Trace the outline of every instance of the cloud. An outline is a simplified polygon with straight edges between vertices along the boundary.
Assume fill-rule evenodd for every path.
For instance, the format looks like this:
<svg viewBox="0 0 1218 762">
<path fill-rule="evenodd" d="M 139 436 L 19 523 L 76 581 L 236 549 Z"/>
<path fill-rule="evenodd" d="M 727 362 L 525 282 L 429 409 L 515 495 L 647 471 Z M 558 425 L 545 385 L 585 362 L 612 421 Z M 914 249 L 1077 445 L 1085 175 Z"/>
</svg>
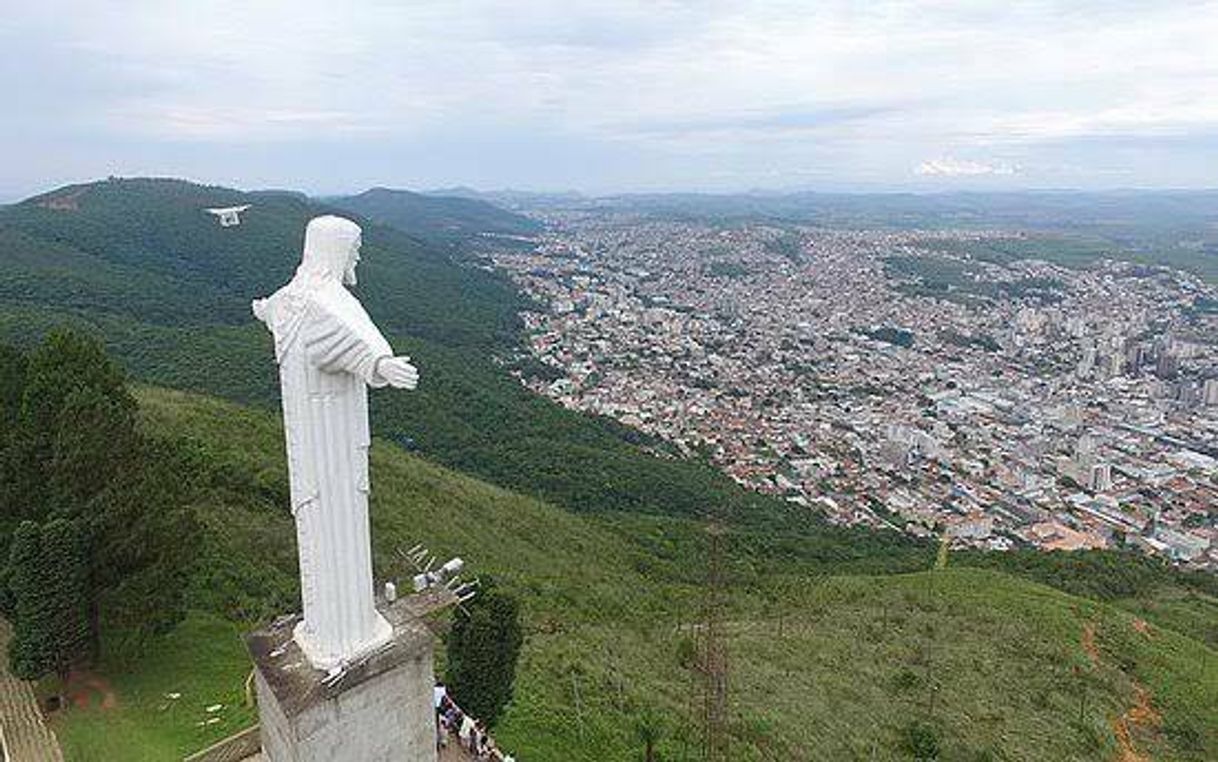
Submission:
<svg viewBox="0 0 1218 762">
<path fill-rule="evenodd" d="M 914 173 L 923 176 L 956 177 L 969 177 L 990 175 L 1005 176 L 1016 175 L 1019 171 L 1019 167 L 1010 164 L 982 162 L 945 157 L 923 161 L 914 168 Z"/>
<path fill-rule="evenodd" d="M 31 86 L 10 88 L 0 129 L 0 159 L 8 181 L 32 184 L 102 163 L 116 174 L 161 161 L 166 172 L 206 154 L 299 157 L 308 145 L 331 152 L 326 167 L 309 171 L 283 160 L 284 181 L 337 184 L 358 182 L 335 158 L 384 169 L 379 182 L 596 187 L 723 186 L 731 176 L 746 188 L 793 166 L 842 182 L 896 184 L 988 177 L 996 183 L 1100 183 L 1120 172 L 1144 182 L 1201 183 L 1218 147 L 1218 86 L 1218 0 L 979 2 L 807 0 L 622 0 L 414 1 L 248 0 L 44 0 L 17 4 L 0 17 L 0 77 Z M 1090 140 L 1117 136 L 1139 144 L 1139 151 L 1104 152 L 1088 147 Z M 514 155 L 467 156 L 474 147 L 510 144 Z M 228 177 L 242 176 L 243 166 L 216 167 Z M 81 164 L 66 158 L 92 154 L 105 159 Z M 1049 166 L 1077 167 L 1069 173 L 1042 174 Z M 387 156 L 410 157 L 411 165 L 386 161 Z M 910 170 L 912 157 L 932 157 Z"/>
</svg>

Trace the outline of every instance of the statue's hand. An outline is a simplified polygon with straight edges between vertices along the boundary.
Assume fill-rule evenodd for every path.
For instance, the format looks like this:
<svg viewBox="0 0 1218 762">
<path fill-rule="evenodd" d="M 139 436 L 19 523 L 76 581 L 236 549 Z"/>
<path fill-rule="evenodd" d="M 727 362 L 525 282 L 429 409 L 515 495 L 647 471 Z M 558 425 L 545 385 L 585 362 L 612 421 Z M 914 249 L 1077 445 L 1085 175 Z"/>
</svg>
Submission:
<svg viewBox="0 0 1218 762">
<path fill-rule="evenodd" d="M 376 373 L 390 385 L 397 388 L 416 389 L 418 381 L 418 370 L 409 361 L 410 357 L 404 356 L 397 357 L 385 357 L 378 360 L 376 366 Z"/>
</svg>

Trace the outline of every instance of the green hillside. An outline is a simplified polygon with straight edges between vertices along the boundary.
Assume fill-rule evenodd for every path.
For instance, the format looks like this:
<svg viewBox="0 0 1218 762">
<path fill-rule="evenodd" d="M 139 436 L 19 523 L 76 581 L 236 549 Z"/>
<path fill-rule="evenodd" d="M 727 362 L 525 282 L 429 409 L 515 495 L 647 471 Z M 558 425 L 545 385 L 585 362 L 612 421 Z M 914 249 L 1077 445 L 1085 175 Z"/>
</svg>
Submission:
<svg viewBox="0 0 1218 762">
<path fill-rule="evenodd" d="M 397 228 L 426 239 L 447 242 L 488 234 L 503 236 L 527 236 L 537 233 L 542 226 L 532 219 L 506 210 L 480 199 L 419 193 L 404 190 L 374 188 L 357 195 L 327 199 L 334 206 L 354 213 L 374 222 Z"/>
<path fill-rule="evenodd" d="M 943 760 L 1116 760 L 1123 734 L 1138 752 L 1162 760 L 1211 760 L 1218 752 L 1218 652 L 1172 630 L 1139 621 L 1132 613 L 992 571 L 958 568 L 885 577 L 797 574 L 774 571 L 759 557 L 735 553 L 729 565 L 730 590 L 724 616 L 730 659 L 732 759 L 911 759 L 910 734 L 938 740 Z M 378 579 L 395 574 L 392 549 L 422 541 L 442 556 L 461 554 L 477 573 L 492 573 L 523 602 L 527 634 L 515 699 L 496 734 L 521 760 L 629 760 L 638 754 L 634 726 L 643 712 L 655 711 L 665 724 L 664 759 L 687 759 L 692 677 L 682 660 L 701 604 L 702 531 L 682 519 L 648 518 L 631 523 L 580 515 L 453 473 L 378 439 L 372 452 L 372 518 Z M 252 722 L 253 711 L 241 705 L 247 668 L 237 634 L 247 622 L 294 606 L 295 568 L 280 428 L 275 414 L 178 392 L 147 388 L 139 390 L 144 425 L 154 434 L 179 440 L 204 455 L 210 471 L 196 505 L 206 537 L 191 567 L 194 614 L 138 662 L 124 658 L 121 647 L 108 652 L 101 675 L 113 691 L 110 706 L 74 710 L 55 725 L 71 760 L 112 759 L 113 743 L 121 738 L 129 760 L 167 760 Z M 211 716 L 203 708 L 216 702 L 225 707 Z"/>
</svg>

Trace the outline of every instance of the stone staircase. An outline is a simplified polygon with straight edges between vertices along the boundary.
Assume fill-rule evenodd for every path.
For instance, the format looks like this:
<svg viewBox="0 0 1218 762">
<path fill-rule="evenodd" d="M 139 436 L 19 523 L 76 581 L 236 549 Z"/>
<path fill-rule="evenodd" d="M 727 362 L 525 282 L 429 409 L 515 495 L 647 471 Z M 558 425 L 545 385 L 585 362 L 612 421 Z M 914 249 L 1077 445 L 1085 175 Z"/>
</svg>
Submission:
<svg viewBox="0 0 1218 762">
<path fill-rule="evenodd" d="M 7 663 L 7 648 L 11 635 L 10 625 L 0 618 L 0 737 L 9 762 L 63 762 L 63 756 L 55 736 L 42 717 L 31 684 L 16 678 L 9 673 Z M 6 758 L 0 754 L 0 761 Z"/>
</svg>

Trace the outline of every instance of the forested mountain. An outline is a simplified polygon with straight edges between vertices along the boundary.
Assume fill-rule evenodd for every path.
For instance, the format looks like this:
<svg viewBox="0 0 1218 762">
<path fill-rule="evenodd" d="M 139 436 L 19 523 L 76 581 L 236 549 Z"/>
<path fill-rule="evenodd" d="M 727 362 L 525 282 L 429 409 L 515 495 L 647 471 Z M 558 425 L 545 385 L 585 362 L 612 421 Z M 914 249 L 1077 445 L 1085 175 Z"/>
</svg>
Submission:
<svg viewBox="0 0 1218 762">
<path fill-rule="evenodd" d="M 510 210 L 544 209 L 550 207 L 566 207 L 592 201 L 592 199 L 576 191 L 559 191 L 555 192 L 527 191 L 507 189 L 484 191 L 462 186 L 423 191 L 426 195 L 442 197 L 455 197 L 479 200 Z"/>
<path fill-rule="evenodd" d="M 540 230 L 540 224 L 532 219 L 506 210 L 480 199 L 465 197 L 422 194 L 404 190 L 374 188 L 357 195 L 327 199 L 336 207 L 352 212 L 374 222 L 395 227 L 425 239 L 439 241 L 459 240 L 483 234 L 506 235 L 530 235 Z"/>
</svg>

